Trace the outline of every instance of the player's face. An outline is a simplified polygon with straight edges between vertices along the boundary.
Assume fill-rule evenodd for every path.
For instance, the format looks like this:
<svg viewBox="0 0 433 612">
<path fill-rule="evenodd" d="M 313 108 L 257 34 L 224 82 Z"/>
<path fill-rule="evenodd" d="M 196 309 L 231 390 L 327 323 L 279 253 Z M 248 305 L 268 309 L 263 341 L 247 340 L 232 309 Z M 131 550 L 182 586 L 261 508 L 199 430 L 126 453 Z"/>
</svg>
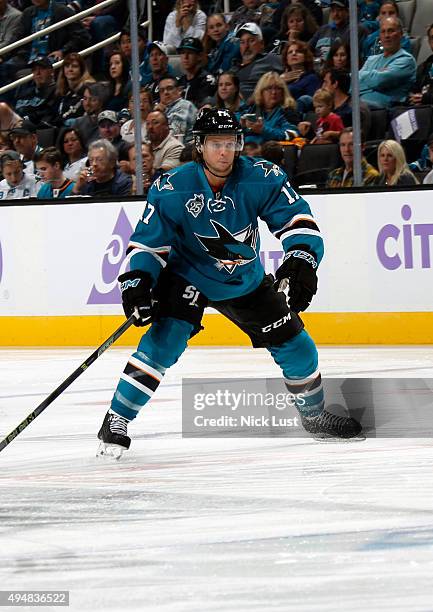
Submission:
<svg viewBox="0 0 433 612">
<path fill-rule="evenodd" d="M 23 178 L 24 174 L 21 162 L 17 161 L 11 161 L 3 164 L 3 175 L 10 187 L 16 187 L 20 183 Z"/>
<path fill-rule="evenodd" d="M 339 143 L 340 151 L 341 156 L 345 164 L 346 168 L 350 168 L 353 167 L 353 133 L 345 133 L 341 135 Z"/>
<path fill-rule="evenodd" d="M 228 26 L 224 20 L 219 16 L 212 16 L 208 18 L 207 27 L 207 34 L 214 42 L 218 42 L 222 40 L 226 34 L 228 30 Z"/>
<path fill-rule="evenodd" d="M 232 169 L 235 155 L 236 137 L 227 135 L 228 136 L 210 136 L 206 137 L 203 149 L 203 158 L 210 170 L 215 172 L 216 174 L 224 176 L 230 174 Z"/>
<path fill-rule="evenodd" d="M 379 164 L 382 171 L 387 175 L 394 175 L 396 168 L 396 159 L 389 150 L 385 147 L 383 147 L 379 155 Z"/>
</svg>

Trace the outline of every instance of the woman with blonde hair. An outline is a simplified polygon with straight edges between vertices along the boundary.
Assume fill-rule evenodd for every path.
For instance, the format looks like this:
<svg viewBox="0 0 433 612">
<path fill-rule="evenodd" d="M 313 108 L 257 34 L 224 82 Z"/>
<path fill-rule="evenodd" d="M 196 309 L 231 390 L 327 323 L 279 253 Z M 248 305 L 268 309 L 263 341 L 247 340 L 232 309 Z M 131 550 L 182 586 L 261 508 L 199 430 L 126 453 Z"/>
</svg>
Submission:
<svg viewBox="0 0 433 612">
<path fill-rule="evenodd" d="M 96 82 L 88 70 L 84 60 L 78 53 L 69 53 L 65 57 L 57 78 L 56 89 L 56 95 L 58 99 L 57 113 L 59 126 L 65 126 L 72 125 L 76 119 L 84 114 L 84 110 L 82 106 L 82 97 L 86 83 Z"/>
<path fill-rule="evenodd" d="M 299 135 L 296 125 L 299 121 L 299 115 L 296 111 L 296 103 L 291 95 L 283 78 L 276 72 L 271 71 L 262 75 L 257 84 L 253 96 L 254 103 L 240 116 L 240 121 L 244 131 L 246 142 L 255 142 L 260 144 L 269 140 L 283 141 L 291 139 Z"/>
<path fill-rule="evenodd" d="M 378 167 L 380 174 L 374 184 L 376 185 L 399 186 L 408 186 L 415 185 L 419 183 L 415 176 L 410 170 L 407 164 L 405 153 L 401 145 L 397 142 L 393 140 L 386 140 L 381 142 L 378 148 Z"/>
<path fill-rule="evenodd" d="M 183 38 L 190 37 L 201 39 L 205 33 L 206 23 L 206 15 L 199 7 L 197 0 L 176 0 L 174 10 L 170 12 L 166 19 L 163 36 L 163 42 L 171 48 L 172 46 L 174 53 L 180 45 Z"/>
</svg>

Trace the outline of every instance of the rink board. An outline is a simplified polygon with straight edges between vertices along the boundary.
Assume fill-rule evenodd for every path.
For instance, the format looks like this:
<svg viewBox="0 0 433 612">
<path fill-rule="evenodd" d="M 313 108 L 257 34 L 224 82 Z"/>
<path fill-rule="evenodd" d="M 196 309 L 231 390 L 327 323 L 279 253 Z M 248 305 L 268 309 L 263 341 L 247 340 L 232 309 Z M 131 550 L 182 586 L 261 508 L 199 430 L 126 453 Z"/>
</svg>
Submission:
<svg viewBox="0 0 433 612">
<path fill-rule="evenodd" d="M 125 251 L 129 237 L 143 209 L 143 201 L 93 202 L 80 200 L 63 204 L 14 205 L 0 206 L 0 346 L 31 346 L 94 345 L 103 340 L 123 320 L 116 277 L 126 269 Z M 433 285 L 432 281 L 433 217 L 430 191 L 397 191 L 392 193 L 313 194 L 307 197 L 325 238 L 325 257 L 320 268 L 318 293 L 304 319 L 308 329 L 318 343 L 340 344 L 433 344 Z M 211 345 L 240 345 L 250 343 L 245 335 L 220 315 L 208 311 L 204 320 L 204 330 L 193 339 L 192 344 Z M 262 225 L 260 256 L 267 272 L 273 273 L 282 260 L 281 244 Z M 133 329 L 120 340 L 118 344 L 133 345 L 142 331 Z"/>
</svg>

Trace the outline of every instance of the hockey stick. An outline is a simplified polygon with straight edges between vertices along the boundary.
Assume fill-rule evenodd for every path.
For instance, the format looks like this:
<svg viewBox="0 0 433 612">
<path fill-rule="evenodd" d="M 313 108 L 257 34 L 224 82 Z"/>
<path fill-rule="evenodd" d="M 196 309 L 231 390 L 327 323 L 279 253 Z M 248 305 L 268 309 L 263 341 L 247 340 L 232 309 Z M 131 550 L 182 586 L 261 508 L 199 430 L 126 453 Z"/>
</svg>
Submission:
<svg viewBox="0 0 433 612">
<path fill-rule="evenodd" d="M 11 442 L 65 390 L 101 355 L 118 339 L 122 336 L 133 323 L 135 318 L 133 313 L 119 328 L 115 330 L 111 336 L 98 348 L 66 379 L 34 410 L 12 431 L 0 442 L 0 452 Z"/>
</svg>

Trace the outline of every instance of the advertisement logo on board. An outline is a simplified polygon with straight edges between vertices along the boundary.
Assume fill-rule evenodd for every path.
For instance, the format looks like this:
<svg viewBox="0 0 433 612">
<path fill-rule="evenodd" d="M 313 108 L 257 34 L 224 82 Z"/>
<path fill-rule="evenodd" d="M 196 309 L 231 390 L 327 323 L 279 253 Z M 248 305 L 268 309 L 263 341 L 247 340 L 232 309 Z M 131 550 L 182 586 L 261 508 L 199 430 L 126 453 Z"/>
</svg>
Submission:
<svg viewBox="0 0 433 612">
<path fill-rule="evenodd" d="M 389 270 L 395 270 L 403 267 L 407 269 L 419 268 L 428 269 L 432 267 L 432 262 L 430 241 L 430 237 L 433 236 L 433 223 L 411 223 L 412 213 L 412 208 L 406 204 L 401 207 L 401 217 L 404 223 L 400 223 L 400 226 L 392 224 L 387 224 L 381 228 L 377 236 L 376 245 L 377 256 L 383 267 Z"/>
<path fill-rule="evenodd" d="M 89 304 L 121 304 L 121 298 L 117 280 L 118 276 L 126 271 L 127 263 L 125 258 L 128 242 L 133 230 L 131 225 L 124 210 L 121 209 L 113 230 L 112 235 L 103 257 L 100 276 L 96 281 L 92 289 L 87 302 Z"/>
</svg>

